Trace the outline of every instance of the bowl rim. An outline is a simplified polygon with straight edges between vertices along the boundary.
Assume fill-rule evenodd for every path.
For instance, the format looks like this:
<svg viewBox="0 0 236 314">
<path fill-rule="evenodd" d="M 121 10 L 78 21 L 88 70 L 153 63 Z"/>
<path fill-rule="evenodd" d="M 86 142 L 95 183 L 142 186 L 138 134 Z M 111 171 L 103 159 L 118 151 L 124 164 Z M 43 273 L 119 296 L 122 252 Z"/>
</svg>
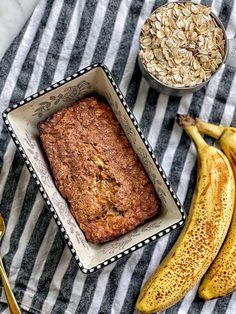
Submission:
<svg viewBox="0 0 236 314">
<path fill-rule="evenodd" d="M 118 260 L 123 257 L 156 240 L 166 234 L 182 226 L 186 219 L 186 215 L 183 209 L 180 201 L 171 186 L 150 145 L 142 132 L 136 119 L 129 108 L 121 91 L 112 77 L 111 73 L 105 64 L 101 63 L 97 63 L 91 65 L 76 72 L 70 76 L 55 83 L 38 92 L 27 97 L 23 100 L 7 107 L 2 113 L 3 120 L 18 151 L 23 158 L 27 168 L 35 181 L 42 196 L 53 217 L 61 232 L 63 237 L 66 242 L 80 269 L 85 274 L 92 273 Z M 153 161 L 163 180 L 181 216 L 181 217 L 178 221 L 153 235 L 138 242 L 127 249 L 123 250 L 122 252 L 111 257 L 99 264 L 91 268 L 85 268 L 78 256 L 68 235 L 67 235 L 62 222 L 58 216 L 56 210 L 52 204 L 41 182 L 25 152 L 19 141 L 17 136 L 8 119 L 8 115 L 13 111 L 20 107 L 21 107 L 49 92 L 56 89 L 86 73 L 96 68 L 102 69 L 107 78 L 110 82 L 114 91 L 117 95 L 121 103 L 128 115 L 134 127 L 137 131 L 148 153 Z"/>
</svg>

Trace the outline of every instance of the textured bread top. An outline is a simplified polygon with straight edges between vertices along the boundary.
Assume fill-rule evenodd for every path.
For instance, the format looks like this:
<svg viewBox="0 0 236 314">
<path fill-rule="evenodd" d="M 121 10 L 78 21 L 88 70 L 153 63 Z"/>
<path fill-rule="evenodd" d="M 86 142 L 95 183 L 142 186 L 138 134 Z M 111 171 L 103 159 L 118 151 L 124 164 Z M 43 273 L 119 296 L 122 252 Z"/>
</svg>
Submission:
<svg viewBox="0 0 236 314">
<path fill-rule="evenodd" d="M 63 109 L 49 117 L 46 121 L 39 124 L 40 137 L 46 152 L 55 180 L 56 185 L 62 195 L 69 203 L 72 212 L 80 227 L 84 232 L 87 240 L 96 243 L 106 242 L 119 236 L 131 230 L 156 214 L 160 207 L 158 198 L 151 183 L 148 178 L 141 163 L 133 150 L 111 108 L 103 99 L 94 96 L 80 100 L 78 104 Z"/>
</svg>

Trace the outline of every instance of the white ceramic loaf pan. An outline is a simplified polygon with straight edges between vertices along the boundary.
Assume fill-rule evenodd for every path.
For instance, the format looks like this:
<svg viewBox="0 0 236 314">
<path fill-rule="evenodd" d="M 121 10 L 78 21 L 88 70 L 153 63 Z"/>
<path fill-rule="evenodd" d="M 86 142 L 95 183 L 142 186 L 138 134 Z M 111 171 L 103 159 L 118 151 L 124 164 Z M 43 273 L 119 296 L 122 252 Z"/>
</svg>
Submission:
<svg viewBox="0 0 236 314">
<path fill-rule="evenodd" d="M 107 265 L 140 248 L 183 225 L 185 216 L 180 204 L 150 146 L 142 133 L 138 124 L 125 101 L 120 90 L 115 83 L 108 69 L 102 64 L 94 64 L 45 89 L 6 109 L 3 113 L 3 119 L 14 141 L 50 210 L 81 270 L 85 273 L 90 273 Z M 104 244 L 96 245 L 88 242 L 73 217 L 65 201 L 55 186 L 44 151 L 40 142 L 37 127 L 38 122 L 43 121 L 49 116 L 63 107 L 70 105 L 92 93 L 96 93 L 106 98 L 122 127 L 133 148 L 139 157 L 162 202 L 162 210 L 155 218 L 123 236 Z"/>
</svg>

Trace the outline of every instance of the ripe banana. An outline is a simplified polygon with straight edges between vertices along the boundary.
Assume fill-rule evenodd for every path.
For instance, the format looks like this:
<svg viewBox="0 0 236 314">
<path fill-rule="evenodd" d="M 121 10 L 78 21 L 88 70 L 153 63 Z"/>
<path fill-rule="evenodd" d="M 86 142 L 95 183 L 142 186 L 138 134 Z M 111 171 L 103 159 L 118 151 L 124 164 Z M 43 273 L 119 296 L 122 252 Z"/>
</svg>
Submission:
<svg viewBox="0 0 236 314">
<path fill-rule="evenodd" d="M 218 255 L 204 277 L 199 289 L 199 296 L 206 300 L 224 296 L 236 290 L 236 203 L 230 227 L 225 241 Z M 219 126 L 201 121 L 200 119 L 196 119 L 196 125 L 200 132 L 207 134 L 218 140 L 223 150 L 223 151 L 230 161 L 236 179 L 236 128 L 230 127 Z"/>
<path fill-rule="evenodd" d="M 198 153 L 198 175 L 197 182 L 187 220 L 175 244 L 169 253 L 145 285 L 141 291 L 136 304 L 136 309 L 143 313 L 152 313 L 158 311 L 163 311 L 170 307 L 180 300 L 202 277 L 205 273 L 220 249 L 229 227 L 234 206 L 235 191 L 234 176 L 228 160 L 224 154 L 218 149 L 207 144 L 202 137 L 195 126 L 191 125 L 186 116 L 178 116 L 178 123 L 183 126 L 185 130 L 194 142 Z"/>
</svg>

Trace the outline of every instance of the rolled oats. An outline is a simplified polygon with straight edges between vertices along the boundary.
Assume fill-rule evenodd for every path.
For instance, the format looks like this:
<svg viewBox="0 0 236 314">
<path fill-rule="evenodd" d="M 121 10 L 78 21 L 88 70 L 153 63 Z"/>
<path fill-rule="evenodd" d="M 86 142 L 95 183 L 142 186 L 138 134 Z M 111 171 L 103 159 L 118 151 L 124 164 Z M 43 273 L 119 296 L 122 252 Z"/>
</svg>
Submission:
<svg viewBox="0 0 236 314">
<path fill-rule="evenodd" d="M 216 71 L 223 60 L 225 51 L 225 42 L 224 33 L 222 29 L 211 14 L 211 9 L 203 5 L 190 3 L 171 3 L 158 9 L 150 16 L 142 27 L 140 39 L 140 58 L 150 73 L 164 83 L 173 87 L 185 87 L 197 85 L 210 78 L 212 74 Z"/>
</svg>

